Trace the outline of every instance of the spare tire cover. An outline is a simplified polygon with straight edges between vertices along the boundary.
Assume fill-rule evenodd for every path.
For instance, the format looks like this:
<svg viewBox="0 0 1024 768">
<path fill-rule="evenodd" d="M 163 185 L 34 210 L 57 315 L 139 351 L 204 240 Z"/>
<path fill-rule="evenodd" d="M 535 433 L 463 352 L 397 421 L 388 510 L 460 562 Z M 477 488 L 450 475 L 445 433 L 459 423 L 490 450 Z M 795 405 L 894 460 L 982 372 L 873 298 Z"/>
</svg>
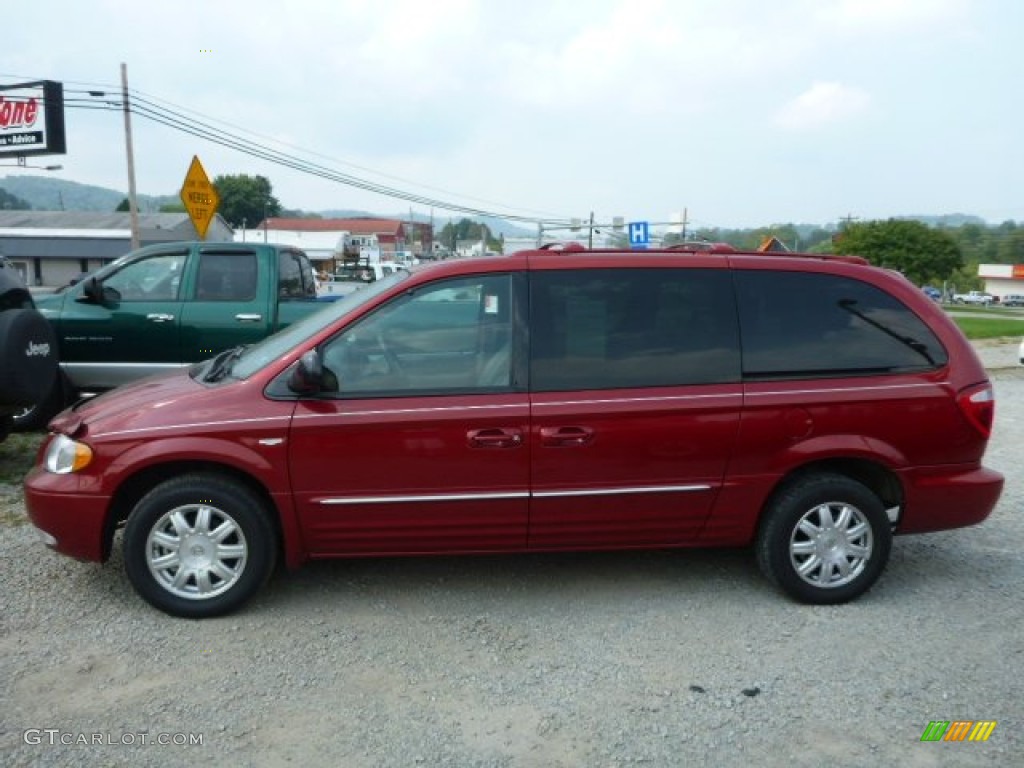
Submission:
<svg viewBox="0 0 1024 768">
<path fill-rule="evenodd" d="M 0 405 L 30 406 L 39 402 L 50 390 L 56 380 L 58 365 L 58 355 L 56 337 L 49 322 L 36 309 L 17 309 L 0 312 Z"/>
</svg>

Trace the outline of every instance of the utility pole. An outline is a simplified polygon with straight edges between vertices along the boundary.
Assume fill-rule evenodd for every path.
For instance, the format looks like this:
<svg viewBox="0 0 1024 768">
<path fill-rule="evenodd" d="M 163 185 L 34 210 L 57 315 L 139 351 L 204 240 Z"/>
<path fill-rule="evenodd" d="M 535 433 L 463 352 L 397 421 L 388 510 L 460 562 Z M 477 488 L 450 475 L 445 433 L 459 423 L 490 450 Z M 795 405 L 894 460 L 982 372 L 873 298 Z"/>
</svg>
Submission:
<svg viewBox="0 0 1024 768">
<path fill-rule="evenodd" d="M 129 206 L 131 226 L 131 248 L 136 251 L 141 245 L 137 200 L 130 111 L 129 95 L 127 81 L 126 64 L 122 62 L 120 66 L 122 90 L 122 101 L 125 135 L 129 189 Z"/>
<path fill-rule="evenodd" d="M 686 241 L 687 232 L 688 214 L 688 210 L 685 206 L 684 209 L 682 219 L 682 224 L 681 241 L 684 242 Z"/>
<path fill-rule="evenodd" d="M 594 220 L 594 215 L 593 211 L 590 212 L 588 232 L 589 231 L 588 245 L 588 249 L 593 250 Z"/>
<path fill-rule="evenodd" d="M 844 217 L 840 217 L 840 221 L 842 221 L 844 225 L 843 229 L 848 228 L 851 222 L 859 220 L 859 217 L 854 217 L 849 213 Z"/>
</svg>

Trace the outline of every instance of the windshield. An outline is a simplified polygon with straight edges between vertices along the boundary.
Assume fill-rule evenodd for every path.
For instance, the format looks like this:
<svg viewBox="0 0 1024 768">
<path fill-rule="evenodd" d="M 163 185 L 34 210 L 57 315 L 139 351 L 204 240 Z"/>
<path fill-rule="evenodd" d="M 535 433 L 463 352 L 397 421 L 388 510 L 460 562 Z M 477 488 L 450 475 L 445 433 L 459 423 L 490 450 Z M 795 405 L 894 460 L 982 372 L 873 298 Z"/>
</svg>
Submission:
<svg viewBox="0 0 1024 768">
<path fill-rule="evenodd" d="M 409 272 L 400 272 L 377 281 L 334 302 L 326 304 L 324 308 L 296 322 L 279 332 L 244 350 L 235 363 L 230 374 L 237 379 L 246 379 L 271 362 L 279 358 L 304 342 L 325 327 L 346 314 L 365 304 L 409 276 Z"/>
</svg>

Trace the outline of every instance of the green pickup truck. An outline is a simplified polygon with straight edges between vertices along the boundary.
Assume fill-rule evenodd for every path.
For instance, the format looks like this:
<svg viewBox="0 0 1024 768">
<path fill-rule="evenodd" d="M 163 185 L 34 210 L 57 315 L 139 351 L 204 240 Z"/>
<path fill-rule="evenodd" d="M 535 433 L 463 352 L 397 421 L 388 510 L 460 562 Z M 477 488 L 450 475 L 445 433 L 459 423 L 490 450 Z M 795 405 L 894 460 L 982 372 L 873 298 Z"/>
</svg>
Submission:
<svg viewBox="0 0 1024 768">
<path fill-rule="evenodd" d="M 61 373 L 39 405 L 22 411 L 15 419 L 16 429 L 43 427 L 54 414 L 81 394 L 103 391 L 144 376 L 198 362 L 237 345 L 253 343 L 325 305 L 317 300 L 312 268 L 306 253 L 291 247 L 258 243 L 192 243 L 157 244 L 129 253 L 60 293 L 35 297 L 38 309 L 52 324 L 58 343 Z"/>
</svg>

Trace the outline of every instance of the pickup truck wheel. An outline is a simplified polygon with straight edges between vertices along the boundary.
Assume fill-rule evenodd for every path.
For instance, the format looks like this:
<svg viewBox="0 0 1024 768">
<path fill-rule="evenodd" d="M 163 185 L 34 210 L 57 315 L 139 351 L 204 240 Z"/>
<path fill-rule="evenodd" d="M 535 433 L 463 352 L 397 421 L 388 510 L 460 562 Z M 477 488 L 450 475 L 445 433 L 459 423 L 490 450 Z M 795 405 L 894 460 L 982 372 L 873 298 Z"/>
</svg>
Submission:
<svg viewBox="0 0 1024 768">
<path fill-rule="evenodd" d="M 798 601 L 814 604 L 836 604 L 852 600 L 868 590 L 882 573 L 890 553 L 892 537 L 890 524 L 881 500 L 865 486 L 845 476 L 831 473 L 823 473 L 810 476 L 783 490 L 771 503 L 762 522 L 756 546 L 759 565 L 767 577 Z"/>
<path fill-rule="evenodd" d="M 265 584 L 275 566 L 277 543 L 266 504 L 244 485 L 226 477 L 208 474 L 191 474 L 163 482 L 143 497 L 130 514 L 124 533 L 124 557 L 127 574 L 134 588 L 151 605 L 171 615 L 189 618 L 202 618 L 222 615 L 237 609 Z"/>
</svg>

